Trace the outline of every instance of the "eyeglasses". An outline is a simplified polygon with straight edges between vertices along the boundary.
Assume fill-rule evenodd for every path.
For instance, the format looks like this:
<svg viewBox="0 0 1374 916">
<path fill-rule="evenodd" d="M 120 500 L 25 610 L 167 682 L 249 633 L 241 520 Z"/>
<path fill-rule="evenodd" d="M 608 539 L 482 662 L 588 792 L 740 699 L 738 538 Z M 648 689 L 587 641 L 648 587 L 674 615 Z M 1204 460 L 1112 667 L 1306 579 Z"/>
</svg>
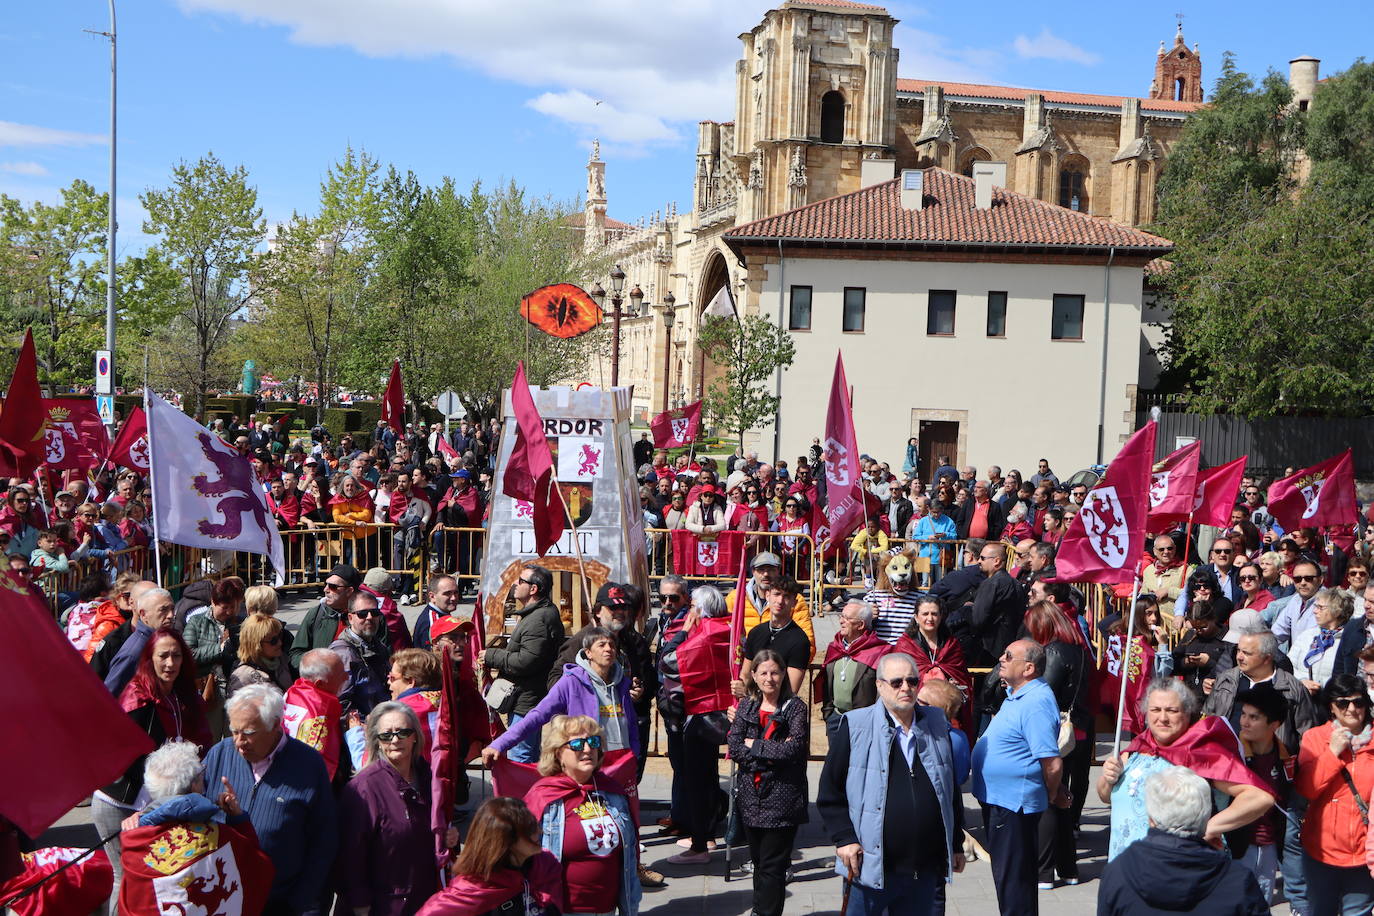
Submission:
<svg viewBox="0 0 1374 916">
<path fill-rule="evenodd" d="M 982 561 L 994 561 L 999 559 L 999 555 L 980 555 L 979 560 Z"/>
<path fill-rule="evenodd" d="M 1252 575 L 1239 575 L 1239 581 L 1245 582 L 1246 581 L 1256 581 L 1261 577 L 1252 574 Z"/>
<path fill-rule="evenodd" d="M 917 676 L 908 676 L 888 679 L 882 679 L 882 682 L 887 684 L 890 688 L 895 690 L 900 689 L 903 684 L 912 689 L 918 688 L 920 684 L 920 678 Z"/>
<path fill-rule="evenodd" d="M 1017 661 L 1027 661 L 1024 657 L 1013 656 L 1009 651 L 1003 654 L 1000 659 L 1002 661 L 1008 661 L 1012 662 Z"/>
<path fill-rule="evenodd" d="M 346 583 L 329 581 L 327 580 L 324 584 L 324 589 L 337 591 L 346 589 L 351 587 Z"/>
<path fill-rule="evenodd" d="M 361 619 L 365 619 L 371 617 L 379 617 L 383 615 L 379 608 L 364 608 L 350 611 L 350 613 Z"/>
<path fill-rule="evenodd" d="M 1319 576 L 1310 574 L 1293 574 L 1291 578 L 1292 578 L 1294 582 L 1315 582 L 1319 580 Z"/>
<path fill-rule="evenodd" d="M 662 603 L 678 603 L 683 600 L 683 596 L 678 594 L 672 594 L 658 593 L 657 598 Z"/>
<path fill-rule="evenodd" d="M 1369 574 L 1366 570 L 1349 570 L 1347 574 L 1349 578 L 1368 578 Z"/>
<path fill-rule="evenodd" d="M 567 747 L 575 752 L 581 752 L 586 749 L 599 750 L 602 748 L 602 738 L 598 735 L 582 737 L 570 739 L 566 744 Z"/>
<path fill-rule="evenodd" d="M 1339 709 L 1345 709 L 1353 705 L 1361 707 L 1367 707 L 1371 704 L 1369 698 L 1364 696 L 1355 696 L 1351 697 L 1345 697 L 1333 698 L 1332 704 Z"/>
<path fill-rule="evenodd" d="M 535 583 L 531 580 L 526 579 L 522 577 L 517 580 L 517 584 L 534 585 Z"/>
<path fill-rule="evenodd" d="M 1234 551 L 1230 548 L 1213 548 L 1211 553 L 1217 555 L 1231 555 Z"/>
<path fill-rule="evenodd" d="M 1156 552 L 1173 552 L 1177 549 L 1172 545 L 1162 545 L 1155 547 Z"/>
<path fill-rule="evenodd" d="M 412 737 L 415 733 L 414 729 L 406 727 L 386 732 L 381 732 L 377 734 L 377 738 L 380 743 L 391 743 L 398 740 L 403 740 Z"/>
</svg>

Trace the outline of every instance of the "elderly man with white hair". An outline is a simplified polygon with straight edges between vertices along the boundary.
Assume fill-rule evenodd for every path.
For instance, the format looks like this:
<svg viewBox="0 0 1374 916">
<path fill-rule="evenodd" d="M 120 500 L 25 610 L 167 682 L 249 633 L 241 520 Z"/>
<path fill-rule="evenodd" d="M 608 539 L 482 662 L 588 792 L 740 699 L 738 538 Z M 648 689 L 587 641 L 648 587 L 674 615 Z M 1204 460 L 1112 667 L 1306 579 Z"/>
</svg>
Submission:
<svg viewBox="0 0 1374 916">
<path fill-rule="evenodd" d="M 277 870 L 264 916 L 315 916 L 326 911 L 328 881 L 338 842 L 336 806 L 325 764 L 319 752 L 282 731 L 284 702 L 282 693 L 271 685 L 250 685 L 233 694 L 226 705 L 230 735 L 212 748 L 205 759 L 206 796 L 222 801 L 228 792 L 237 798 L 251 821 L 263 848 Z"/>
<path fill-rule="evenodd" d="M 850 711 L 872 705 L 878 699 L 876 668 L 880 659 L 894 648 L 874 632 L 875 612 L 872 606 L 857 598 L 850 598 L 841 611 L 837 635 L 827 647 L 824 659 L 824 693 L 821 708 L 828 735 L 833 736 L 839 727 L 841 715 Z"/>
<path fill-rule="evenodd" d="M 1184 766 L 1172 766 L 1148 776 L 1145 785 L 1145 806 L 1149 821 L 1149 832 L 1105 866 L 1098 895 L 1098 913 L 1122 916 L 1160 913 L 1204 913 L 1215 916 L 1260 916 L 1270 911 L 1253 872 L 1226 851 L 1214 848 L 1203 839 L 1212 813 L 1212 791 L 1207 781 Z"/>
</svg>

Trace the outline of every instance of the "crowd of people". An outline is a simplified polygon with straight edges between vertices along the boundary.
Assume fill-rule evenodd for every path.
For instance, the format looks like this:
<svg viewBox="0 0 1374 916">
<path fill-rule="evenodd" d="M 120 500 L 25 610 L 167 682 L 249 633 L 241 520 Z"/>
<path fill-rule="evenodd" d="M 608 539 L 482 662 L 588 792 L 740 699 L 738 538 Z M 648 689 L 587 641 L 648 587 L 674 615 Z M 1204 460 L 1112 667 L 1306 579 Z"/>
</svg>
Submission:
<svg viewBox="0 0 1374 916">
<path fill-rule="evenodd" d="M 174 595 L 149 579 L 148 482 L 129 472 L 70 481 L 55 493 L 13 480 L 0 516 L 0 540 L 14 573 L 39 583 L 79 565 L 87 573 L 51 596 L 66 634 L 156 749 L 94 795 L 90 812 L 115 872 L 109 912 L 147 912 L 149 829 L 223 823 L 222 841 L 258 850 L 266 867 L 242 870 L 238 894 L 270 913 L 480 914 L 523 906 L 526 913 L 638 913 L 642 890 L 666 883 L 640 844 L 646 828 L 679 840 L 666 862 L 679 870 L 708 865 L 722 840 L 748 849 L 755 914 L 783 913 L 798 830 L 815 815 L 832 844 L 851 914 L 937 913 L 971 849 L 966 831 L 980 823 L 1001 913 L 1038 913 L 1039 891 L 1078 883 L 1083 804 L 1093 789 L 1112 810 L 1102 912 L 1265 912 L 1281 893 L 1296 914 L 1367 913 L 1374 905 L 1367 799 L 1374 793 L 1370 686 L 1374 684 L 1374 592 L 1368 592 L 1374 526 L 1283 532 L 1264 507 L 1264 481 L 1246 477 L 1230 528 L 1159 532 L 1149 540 L 1138 601 L 1118 614 L 1090 616 L 1082 591 L 1055 578 L 1055 548 L 1091 483 L 1062 484 L 1043 458 L 1032 476 L 939 465 L 924 481 L 910 449 L 901 472 L 863 456 L 868 522 L 828 566 L 808 556 L 813 509 L 826 503 L 819 442 L 791 467 L 739 451 L 722 462 L 669 456 L 642 439 L 634 448 L 649 546 L 670 562 L 657 530 L 746 531 L 748 581 L 734 591 L 664 572 L 650 595 L 631 583 L 606 582 L 596 594 L 588 625 L 571 634 L 554 599 L 554 574 L 537 563 L 525 564 L 510 596 L 514 629 L 471 655 L 472 621 L 458 610 L 475 552 L 434 549 L 436 526 L 479 528 L 488 506 L 498 429 L 461 423 L 453 432 L 378 429 L 369 448 L 318 431 L 292 444 L 270 425 L 217 430 L 251 459 L 281 527 L 394 525 L 389 557 L 360 537 L 339 555 L 312 545 L 324 592 L 293 632 L 277 616 L 277 592 L 230 575 L 196 581 Z M 538 769 L 523 799 L 491 798 L 467 816 L 455 807 L 443 841 L 454 853 L 446 875 L 435 868 L 430 765 L 445 663 L 457 687 L 459 744 L 493 768 L 504 759 Z M 746 633 L 732 709 L 691 709 L 682 648 L 723 631 L 738 611 Z M 1149 682 L 1125 713 L 1126 743 L 1090 784 L 1102 717 L 1115 712 L 1103 649 L 1114 641 Z M 644 823 L 638 794 L 656 711 L 673 776 L 667 816 Z M 819 645 L 805 578 L 815 568 L 838 587 L 838 635 Z M 806 683 L 814 661 L 825 764 L 809 776 L 814 738 Z M 501 689 L 480 697 L 478 672 Z M 726 750 L 733 766 L 723 787 L 719 761 Z"/>
</svg>

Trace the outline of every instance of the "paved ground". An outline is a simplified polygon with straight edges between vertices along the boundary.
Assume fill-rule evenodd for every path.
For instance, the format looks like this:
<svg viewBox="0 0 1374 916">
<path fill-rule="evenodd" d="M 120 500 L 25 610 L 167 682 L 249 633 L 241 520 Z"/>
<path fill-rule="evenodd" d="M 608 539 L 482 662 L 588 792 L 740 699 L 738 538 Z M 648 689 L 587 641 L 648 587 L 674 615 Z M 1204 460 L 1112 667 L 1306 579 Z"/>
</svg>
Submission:
<svg viewBox="0 0 1374 916">
<path fill-rule="evenodd" d="M 717 851 L 706 866 L 671 866 L 662 861 L 679 850 L 673 838 L 657 836 L 657 827 L 645 828 L 646 863 L 663 872 L 668 879 L 667 887 L 645 890 L 642 912 L 663 916 L 747 914 L 753 898 L 749 876 L 740 873 L 737 866 L 747 859 L 747 851 L 734 851 L 732 880 L 725 880 L 724 850 Z M 795 879 L 788 886 L 787 912 L 793 913 L 839 913 L 843 884 L 833 871 L 833 847 L 827 842 L 813 808 L 811 821 L 798 833 L 798 849 L 794 856 Z M 1040 908 L 1052 916 L 1085 916 L 1096 913 L 1097 880 L 1105 861 L 1108 811 L 1093 793 L 1085 806 L 1079 848 L 1081 885 L 1040 892 Z M 970 863 L 949 890 L 947 912 L 953 916 L 984 916 L 998 912 L 989 864 L 985 859 Z M 667 760 L 652 757 L 640 788 L 646 824 L 667 814 L 671 774 Z M 89 819 L 89 807 L 76 808 L 42 838 L 45 845 L 89 845 L 97 839 Z M 311 596 L 285 603 L 281 615 L 294 629 L 315 599 Z M 468 808 L 478 805 L 492 793 L 486 780 L 474 771 L 473 797 Z M 834 616 L 816 620 L 817 640 L 829 641 L 835 632 Z M 966 823 L 977 824 L 979 816 L 974 798 L 964 795 Z M 818 778 L 821 764 L 815 761 L 808 767 L 813 787 Z M 1287 905 L 1275 908 L 1275 914 L 1288 913 Z M 408 608 L 408 619 L 413 619 L 418 609 Z M 722 776 L 727 775 L 727 765 L 722 762 Z M 980 826 L 972 831 L 980 837 Z"/>
</svg>

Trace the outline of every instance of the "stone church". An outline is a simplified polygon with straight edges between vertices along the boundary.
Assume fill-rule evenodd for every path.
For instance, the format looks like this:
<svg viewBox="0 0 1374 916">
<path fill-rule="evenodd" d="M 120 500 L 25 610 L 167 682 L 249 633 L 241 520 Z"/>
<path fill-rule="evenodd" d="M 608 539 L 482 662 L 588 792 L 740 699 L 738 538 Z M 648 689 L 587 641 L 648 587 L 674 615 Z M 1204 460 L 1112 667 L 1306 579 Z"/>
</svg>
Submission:
<svg viewBox="0 0 1374 916">
<path fill-rule="evenodd" d="M 899 53 L 893 42 L 894 18 L 880 6 L 837 0 L 786 0 L 740 37 L 734 122 L 699 122 L 691 211 L 679 212 L 674 204 L 632 225 L 608 217 L 604 164 L 595 145 L 588 166 L 585 212 L 578 221 L 586 249 L 620 264 L 627 274 L 626 290 L 636 285 L 644 292 L 642 315 L 621 322 L 620 385 L 633 385 L 636 414 L 649 414 L 699 398 L 717 371 L 694 345 L 704 309 L 724 286 L 742 304 L 752 278 L 722 238 L 735 227 L 862 188 L 866 166 L 884 168 L 889 179 L 907 169 L 937 168 L 968 176 L 978 161 L 1005 162 L 1005 189 L 1129 228 L 1151 222 L 1158 173 L 1189 114 L 1202 104 L 1204 75 L 1200 47 L 1185 42 L 1181 24 L 1171 44 L 1160 43 L 1148 92 L 1139 98 L 897 78 Z M 591 383 L 610 384 L 609 360 L 592 371 Z M 661 302 L 669 292 L 675 300 L 670 327 Z M 1309 60 L 1308 98 L 1315 83 L 1315 61 Z"/>
</svg>

